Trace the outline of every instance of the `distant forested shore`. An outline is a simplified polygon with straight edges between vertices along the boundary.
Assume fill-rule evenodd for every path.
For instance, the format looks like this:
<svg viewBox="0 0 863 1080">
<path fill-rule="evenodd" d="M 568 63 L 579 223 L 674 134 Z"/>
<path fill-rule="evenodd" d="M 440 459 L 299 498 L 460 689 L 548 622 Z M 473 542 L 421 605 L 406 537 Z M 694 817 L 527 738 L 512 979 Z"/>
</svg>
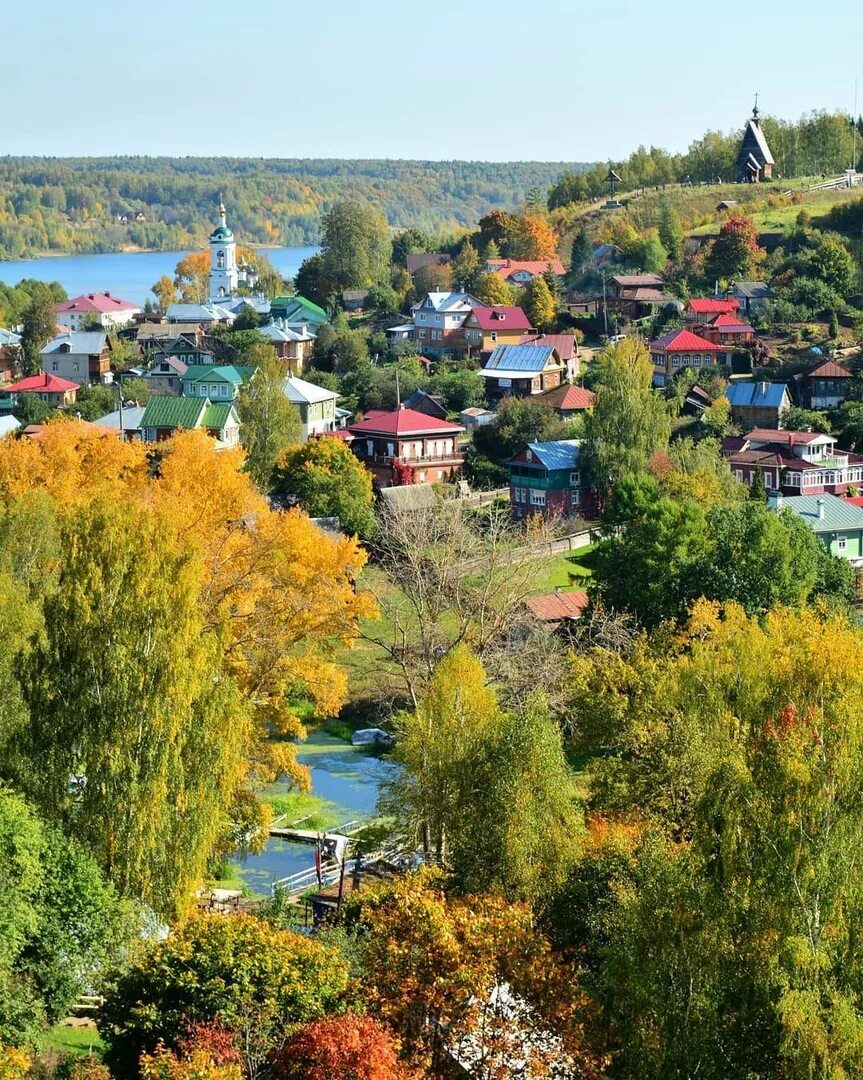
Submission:
<svg viewBox="0 0 863 1080">
<path fill-rule="evenodd" d="M 546 191 L 564 172 L 577 173 L 592 166 L 574 162 L 504 162 L 369 160 L 129 157 L 75 158 L 7 157 L 0 159 L 0 260 L 51 252 L 80 253 L 119 251 L 125 248 L 176 250 L 202 246 L 212 228 L 218 198 L 224 199 L 235 234 L 245 243 L 299 246 L 318 242 L 321 212 L 342 198 L 361 198 L 380 206 L 391 226 L 447 234 L 474 226 L 480 217 L 494 209 L 512 210 L 533 197 L 544 201 Z"/>
</svg>

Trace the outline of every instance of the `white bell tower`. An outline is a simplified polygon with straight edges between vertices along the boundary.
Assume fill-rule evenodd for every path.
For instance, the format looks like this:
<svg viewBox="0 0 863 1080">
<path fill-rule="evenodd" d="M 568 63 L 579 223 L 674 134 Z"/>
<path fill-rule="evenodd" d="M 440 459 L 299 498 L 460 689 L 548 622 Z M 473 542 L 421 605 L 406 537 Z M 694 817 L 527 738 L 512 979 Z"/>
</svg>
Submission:
<svg viewBox="0 0 863 1080">
<path fill-rule="evenodd" d="M 210 301 L 215 303 L 224 302 L 232 296 L 238 286 L 238 273 L 236 255 L 236 244 L 233 234 L 226 224 L 226 210 L 220 199 L 219 212 L 219 223 L 209 238 L 210 255 L 209 296 Z"/>
</svg>

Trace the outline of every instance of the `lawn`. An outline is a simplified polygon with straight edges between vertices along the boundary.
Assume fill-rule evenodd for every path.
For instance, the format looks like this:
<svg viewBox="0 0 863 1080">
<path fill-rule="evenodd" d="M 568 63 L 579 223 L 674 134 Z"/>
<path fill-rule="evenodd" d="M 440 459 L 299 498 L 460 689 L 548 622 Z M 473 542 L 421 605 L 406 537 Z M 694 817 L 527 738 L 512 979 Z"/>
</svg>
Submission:
<svg viewBox="0 0 863 1080">
<path fill-rule="evenodd" d="M 569 589 L 581 587 L 579 582 L 570 581 L 570 574 L 586 579 L 592 575 L 593 557 L 596 545 L 591 545 L 572 552 L 563 553 L 548 559 L 542 571 L 535 580 L 531 591 L 536 595 L 551 592 L 556 588 Z"/>
<path fill-rule="evenodd" d="M 42 1037 L 42 1051 L 54 1051 L 61 1054 L 69 1054 L 82 1055 L 92 1053 L 99 1055 L 105 1046 L 95 1026 L 71 1026 L 61 1023 L 55 1025 L 46 1031 Z"/>
</svg>

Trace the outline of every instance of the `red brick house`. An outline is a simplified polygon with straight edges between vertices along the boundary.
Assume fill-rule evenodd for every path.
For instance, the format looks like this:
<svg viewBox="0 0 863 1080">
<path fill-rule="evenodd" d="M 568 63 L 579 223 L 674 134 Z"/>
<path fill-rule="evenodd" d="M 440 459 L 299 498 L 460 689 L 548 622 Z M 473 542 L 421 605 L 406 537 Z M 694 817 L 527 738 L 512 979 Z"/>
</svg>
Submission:
<svg viewBox="0 0 863 1080">
<path fill-rule="evenodd" d="M 825 493 L 846 497 L 863 482 L 863 456 L 835 449 L 836 438 L 822 433 L 756 428 L 745 436 L 728 436 L 723 440 L 722 453 L 732 472 L 740 482 L 750 486 L 758 472 L 762 473 L 766 490 L 789 495 L 813 495 Z"/>
<path fill-rule="evenodd" d="M 459 441 L 465 430 L 463 426 L 403 407 L 392 411 L 377 410 L 368 412 L 363 420 L 350 424 L 347 429 L 352 437 L 351 448 L 360 461 L 370 470 L 377 488 L 418 483 L 431 483 L 453 479 L 461 473 L 463 462 Z"/>
</svg>

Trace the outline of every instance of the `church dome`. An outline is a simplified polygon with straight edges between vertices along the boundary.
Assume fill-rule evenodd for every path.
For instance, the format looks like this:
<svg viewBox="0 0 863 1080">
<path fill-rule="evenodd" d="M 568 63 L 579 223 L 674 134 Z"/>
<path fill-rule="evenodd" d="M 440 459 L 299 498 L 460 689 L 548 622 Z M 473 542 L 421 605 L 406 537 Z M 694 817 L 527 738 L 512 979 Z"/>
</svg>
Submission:
<svg viewBox="0 0 863 1080">
<path fill-rule="evenodd" d="M 233 232 L 225 225 L 220 224 L 210 235 L 210 241 L 233 240 Z"/>
</svg>

